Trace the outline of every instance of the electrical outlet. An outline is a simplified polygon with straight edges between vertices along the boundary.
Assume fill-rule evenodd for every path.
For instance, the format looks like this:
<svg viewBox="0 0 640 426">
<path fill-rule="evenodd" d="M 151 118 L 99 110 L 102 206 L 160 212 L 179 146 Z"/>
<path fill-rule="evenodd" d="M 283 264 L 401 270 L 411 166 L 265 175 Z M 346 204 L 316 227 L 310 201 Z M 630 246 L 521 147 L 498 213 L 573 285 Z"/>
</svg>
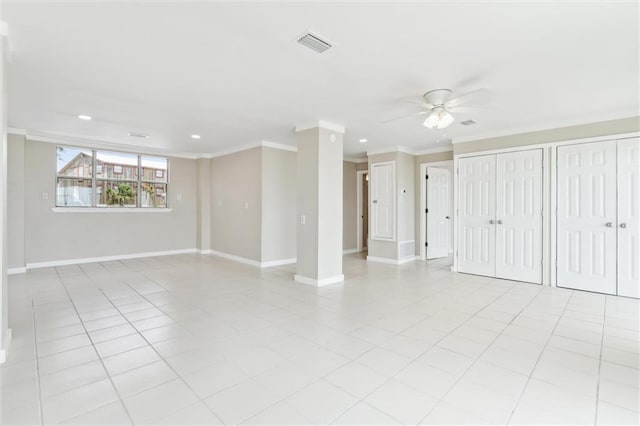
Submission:
<svg viewBox="0 0 640 426">
<path fill-rule="evenodd" d="M 42 198 L 42 200 L 48 200 L 48 193 L 46 192 L 42 192 L 41 196 Z"/>
<path fill-rule="evenodd" d="M 301 215 L 300 218 L 300 223 L 301 225 L 305 225 L 306 223 L 306 217 L 305 215 Z"/>
<path fill-rule="evenodd" d="M 177 194 L 176 199 L 178 201 L 182 201 L 182 194 Z"/>
</svg>

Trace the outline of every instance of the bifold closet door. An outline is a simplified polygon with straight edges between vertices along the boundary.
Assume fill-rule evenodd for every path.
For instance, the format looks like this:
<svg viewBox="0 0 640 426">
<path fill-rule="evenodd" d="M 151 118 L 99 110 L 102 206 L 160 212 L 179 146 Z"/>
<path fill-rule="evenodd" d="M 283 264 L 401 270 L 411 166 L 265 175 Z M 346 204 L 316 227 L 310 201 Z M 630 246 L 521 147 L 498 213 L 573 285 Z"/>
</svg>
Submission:
<svg viewBox="0 0 640 426">
<path fill-rule="evenodd" d="M 611 294 L 616 294 L 616 210 L 616 141 L 608 141 L 558 147 L 557 152 L 557 286 Z"/>
<path fill-rule="evenodd" d="M 460 159 L 458 163 L 459 185 L 459 199 L 458 271 L 473 274 L 495 276 L 495 218 L 496 196 L 496 155 L 487 155 Z"/>
<path fill-rule="evenodd" d="M 639 298 L 640 294 L 640 157 L 640 139 L 631 139 L 618 141 L 618 207 L 617 211 L 618 221 L 617 239 L 618 249 L 618 295 Z"/>
<path fill-rule="evenodd" d="M 521 151 L 497 155 L 496 228 L 496 277 L 501 278 L 542 284 L 542 150 L 538 150 Z"/>
</svg>

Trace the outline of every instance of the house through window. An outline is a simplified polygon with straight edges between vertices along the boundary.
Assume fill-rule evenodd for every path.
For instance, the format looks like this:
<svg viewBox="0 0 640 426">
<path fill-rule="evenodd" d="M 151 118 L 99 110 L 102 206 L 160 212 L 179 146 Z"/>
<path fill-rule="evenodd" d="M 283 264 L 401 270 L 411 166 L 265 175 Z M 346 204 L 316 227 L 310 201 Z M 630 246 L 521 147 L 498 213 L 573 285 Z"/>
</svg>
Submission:
<svg viewBox="0 0 640 426">
<path fill-rule="evenodd" d="M 72 147 L 57 147 L 57 178 L 56 207 L 150 208 L 167 208 L 168 174 L 168 158 L 144 156 L 130 153 L 103 151 Z"/>
</svg>

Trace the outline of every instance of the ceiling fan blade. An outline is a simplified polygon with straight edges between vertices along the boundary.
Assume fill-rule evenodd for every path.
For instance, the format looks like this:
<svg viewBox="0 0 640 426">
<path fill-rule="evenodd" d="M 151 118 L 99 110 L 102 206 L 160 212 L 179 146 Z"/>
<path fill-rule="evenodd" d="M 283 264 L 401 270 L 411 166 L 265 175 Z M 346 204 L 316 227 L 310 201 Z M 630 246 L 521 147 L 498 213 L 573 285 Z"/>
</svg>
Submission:
<svg viewBox="0 0 640 426">
<path fill-rule="evenodd" d="M 467 105 L 463 105 L 453 106 L 447 105 L 447 110 L 452 113 L 461 113 L 476 112 L 482 110 L 490 110 L 494 108 L 487 106 Z"/>
<path fill-rule="evenodd" d="M 427 114 L 429 112 L 427 111 L 420 111 L 420 112 L 402 115 L 402 116 L 391 118 L 380 122 L 383 124 L 384 124 L 398 120 L 414 116 L 423 115 Z"/>
<path fill-rule="evenodd" d="M 410 99 L 406 99 L 407 102 L 411 102 L 412 103 L 417 104 L 425 108 L 430 110 L 430 109 L 434 108 L 434 105 L 428 103 L 423 100 Z"/>
<path fill-rule="evenodd" d="M 488 92 L 486 89 L 480 88 L 466 93 L 449 100 L 446 104 L 448 108 L 456 106 L 460 106 L 469 102 L 475 102 L 479 101 L 482 102 L 487 96 Z"/>
</svg>

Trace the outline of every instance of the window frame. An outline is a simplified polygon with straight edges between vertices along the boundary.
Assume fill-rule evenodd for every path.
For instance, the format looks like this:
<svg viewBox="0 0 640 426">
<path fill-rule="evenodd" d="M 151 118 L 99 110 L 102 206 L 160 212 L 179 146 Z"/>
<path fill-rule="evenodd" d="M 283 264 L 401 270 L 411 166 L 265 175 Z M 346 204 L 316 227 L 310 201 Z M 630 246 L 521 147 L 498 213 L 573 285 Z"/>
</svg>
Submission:
<svg viewBox="0 0 640 426">
<path fill-rule="evenodd" d="M 170 177 L 170 158 L 151 154 L 151 155 L 130 152 L 105 149 L 97 149 L 67 145 L 56 145 L 56 151 L 61 148 L 89 151 L 91 152 L 91 167 L 90 165 L 91 176 L 84 179 L 91 180 L 91 206 L 70 206 L 58 205 L 58 189 L 59 179 L 79 179 L 76 177 L 69 177 L 58 175 L 58 167 L 56 162 L 55 181 L 56 188 L 54 208 L 59 211 L 59 209 L 89 210 L 102 209 L 106 211 L 119 210 L 144 210 L 151 209 L 172 211 L 169 205 Z M 97 178 L 97 152 L 110 152 L 133 155 L 137 156 L 137 170 L 136 179 Z M 102 206 L 98 204 L 99 195 L 97 191 L 97 181 L 106 182 L 127 182 L 136 184 L 136 205 L 128 207 L 121 206 L 115 207 Z M 160 207 L 155 206 L 145 207 L 141 205 L 141 192 L 143 183 L 154 183 L 166 185 L 166 192 L 165 205 Z M 167 167 L 163 172 L 164 182 L 149 182 L 142 179 L 142 157 L 152 157 L 165 159 Z M 123 168 L 121 174 L 125 174 Z M 103 173 L 106 168 L 102 167 Z"/>
</svg>

